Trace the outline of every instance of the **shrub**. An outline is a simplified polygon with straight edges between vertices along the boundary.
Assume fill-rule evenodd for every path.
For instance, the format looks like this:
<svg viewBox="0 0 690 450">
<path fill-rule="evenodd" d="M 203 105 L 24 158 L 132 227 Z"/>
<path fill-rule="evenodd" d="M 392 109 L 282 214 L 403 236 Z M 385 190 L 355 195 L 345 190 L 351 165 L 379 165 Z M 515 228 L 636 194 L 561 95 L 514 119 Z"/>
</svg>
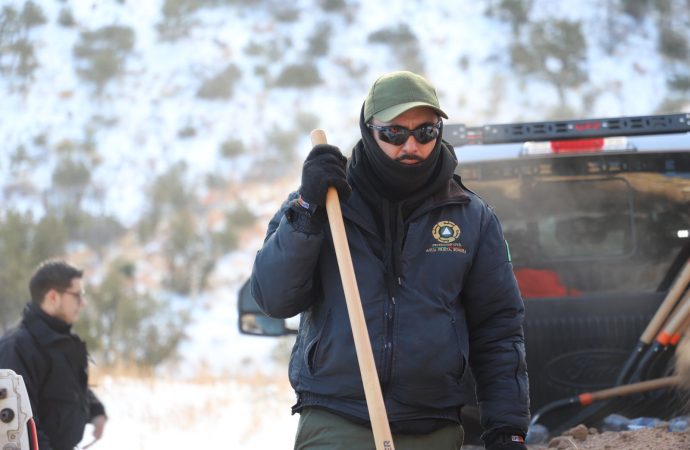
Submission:
<svg viewBox="0 0 690 450">
<path fill-rule="evenodd" d="M 239 203 L 232 211 L 227 214 L 226 218 L 228 224 L 234 226 L 232 227 L 244 228 L 248 227 L 254 224 L 257 220 L 257 216 L 243 203 Z"/>
<path fill-rule="evenodd" d="M 223 99 L 228 99 L 232 97 L 235 84 L 241 78 L 242 74 L 241 70 L 234 64 L 231 64 L 221 72 L 209 79 L 205 80 L 197 91 L 196 95 L 200 98 L 212 100 Z"/>
<path fill-rule="evenodd" d="M 266 80 L 269 74 L 268 69 L 266 66 L 262 65 L 258 65 L 254 67 L 254 74 Z"/>
<path fill-rule="evenodd" d="M 89 181 L 91 176 L 90 171 L 84 163 L 70 160 L 71 159 L 62 159 L 53 172 L 52 180 L 54 185 L 67 189 L 84 187 Z"/>
<path fill-rule="evenodd" d="M 63 8 L 60 12 L 58 18 L 58 23 L 62 26 L 66 28 L 72 28 L 75 24 L 75 20 L 70 9 L 68 8 Z"/>
<path fill-rule="evenodd" d="M 273 16 L 277 22 L 291 23 L 297 21 L 299 17 L 300 11 L 296 7 L 292 7 L 288 5 L 284 5 L 275 9 L 271 9 Z"/>
<path fill-rule="evenodd" d="M 309 36 L 307 55 L 313 58 L 327 55 L 330 47 L 330 37 L 332 33 L 332 26 L 328 23 L 322 23 L 317 28 L 313 35 Z"/>
<path fill-rule="evenodd" d="M 367 38 L 368 42 L 373 43 L 390 44 L 388 45 L 399 46 L 414 44 L 418 42 L 416 35 L 414 34 L 406 24 L 398 24 L 397 26 L 385 28 L 372 33 Z"/>
<path fill-rule="evenodd" d="M 26 38 L 22 38 L 13 43 L 9 48 L 10 52 L 15 54 L 18 58 L 15 69 L 15 72 L 21 77 L 26 78 L 30 77 L 38 66 L 37 60 L 35 56 L 33 43 Z"/>
<path fill-rule="evenodd" d="M 318 69 L 314 64 L 308 63 L 303 64 L 294 64 L 286 66 L 275 81 L 276 86 L 283 87 L 291 87 L 306 88 L 315 86 L 323 82 L 322 81 Z"/>
<path fill-rule="evenodd" d="M 135 38 L 134 31 L 128 27 L 112 25 L 104 27 L 95 31 L 86 31 L 81 33 L 79 42 L 73 47 L 73 53 L 76 58 L 81 61 L 81 67 L 77 67 L 77 74 L 84 80 L 94 84 L 99 93 L 111 79 L 123 71 L 126 58 L 134 46 Z"/>
<path fill-rule="evenodd" d="M 67 233 L 63 222 L 50 214 L 46 214 L 39 220 L 35 220 L 30 213 L 21 213 L 7 209 L 0 216 L 0 267 L 0 325 L 0 334 L 16 322 L 25 303 L 28 283 L 32 271 L 39 262 L 49 257 L 63 254 L 67 240 Z"/>
<path fill-rule="evenodd" d="M 222 143 L 219 150 L 222 157 L 226 158 L 230 158 L 241 155 L 246 150 L 242 141 L 238 139 L 230 138 Z"/>
<path fill-rule="evenodd" d="M 680 61 L 686 60 L 690 54 L 688 42 L 686 37 L 687 31 L 681 33 L 672 29 L 664 27 L 660 29 L 658 46 L 660 53 L 668 58 Z"/>
<path fill-rule="evenodd" d="M 253 40 L 251 40 L 246 46 L 244 49 L 245 54 L 248 56 L 260 56 L 265 51 L 264 46 L 263 46 L 259 43 Z"/>
<path fill-rule="evenodd" d="M 75 326 L 77 331 L 86 341 L 91 352 L 97 355 L 107 365 L 133 363 L 138 366 L 155 367 L 163 362 L 175 357 L 179 344 L 185 336 L 184 330 L 189 321 L 187 310 L 175 311 L 169 303 L 146 292 L 142 293 L 135 290 L 132 282 L 137 269 L 133 262 L 124 260 L 116 260 L 110 263 L 100 284 L 92 288 L 89 296 L 91 313 L 84 316 Z"/>
<path fill-rule="evenodd" d="M 297 115 L 295 122 L 300 132 L 308 132 L 312 130 L 317 127 L 319 121 L 317 116 L 311 113 L 299 112 Z"/>
<path fill-rule="evenodd" d="M 286 48 L 290 46 L 290 38 L 281 40 L 276 38 L 265 43 L 261 43 L 253 40 L 248 43 L 244 50 L 245 54 L 249 56 L 262 57 L 267 61 L 272 62 L 278 61 L 286 51 Z"/>
<path fill-rule="evenodd" d="M 344 10 L 347 6 L 345 0 L 320 0 L 319 5 L 324 11 L 329 12 L 335 12 Z"/>
<path fill-rule="evenodd" d="M 690 93 L 690 75 L 675 74 L 667 80 L 667 84 L 671 90 L 678 92 L 686 93 Z"/>
<path fill-rule="evenodd" d="M 197 135 L 197 131 L 195 127 L 193 125 L 187 124 L 178 130 L 177 136 L 182 139 L 191 138 L 196 136 Z"/>
<path fill-rule="evenodd" d="M 46 18 L 41 8 L 32 1 L 25 2 L 25 4 L 20 16 L 20 20 L 27 29 L 46 23 Z"/>
<path fill-rule="evenodd" d="M 162 40 L 169 40 L 173 41 L 186 36 L 191 28 L 195 23 L 192 17 L 193 13 L 204 5 L 204 1 L 186 0 L 165 0 L 161 10 L 163 19 L 156 27 L 159 34 Z"/>
<path fill-rule="evenodd" d="M 296 147 L 300 137 L 299 132 L 294 130 L 285 130 L 281 129 L 277 126 L 274 126 L 272 130 L 268 134 L 267 139 L 269 144 L 279 150 L 280 156 L 284 162 L 289 162 L 294 160 Z"/>
<path fill-rule="evenodd" d="M 34 44 L 30 39 L 30 29 L 46 22 L 42 11 L 34 2 L 28 1 L 20 12 L 12 6 L 4 6 L 0 12 L 0 71 L 12 75 L 17 75 L 22 87 L 29 81 L 38 64 L 34 50 Z"/>
<path fill-rule="evenodd" d="M 367 42 L 384 44 L 388 45 L 395 54 L 396 59 L 403 62 L 403 68 L 416 72 L 424 72 L 424 61 L 420 57 L 421 52 L 419 48 L 419 43 L 417 37 L 406 24 L 398 24 L 397 26 L 385 28 L 370 34 Z"/>
</svg>

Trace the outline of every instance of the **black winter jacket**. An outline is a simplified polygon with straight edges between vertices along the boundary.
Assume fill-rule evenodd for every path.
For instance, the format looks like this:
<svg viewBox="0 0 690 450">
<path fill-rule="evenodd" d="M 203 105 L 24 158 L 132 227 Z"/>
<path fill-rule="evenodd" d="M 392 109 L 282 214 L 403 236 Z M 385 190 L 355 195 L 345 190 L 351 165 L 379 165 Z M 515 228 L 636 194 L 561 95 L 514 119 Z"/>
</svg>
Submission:
<svg viewBox="0 0 690 450">
<path fill-rule="evenodd" d="M 88 377 L 87 352 L 85 343 L 70 331 L 70 326 L 64 322 L 46 314 L 37 305 L 29 304 L 24 310 L 22 320 L 18 327 L 10 331 L 0 339 L 0 368 L 9 368 L 22 376 L 28 392 L 38 434 L 40 450 L 71 450 L 81 441 L 86 424 L 95 416 L 105 414 L 104 407 L 87 385 Z"/>
<path fill-rule="evenodd" d="M 388 417 L 391 423 L 440 419 L 459 422 L 459 410 L 467 401 L 463 396 L 460 381 L 469 365 L 476 380 L 482 426 L 486 432 L 504 428 L 526 432 L 529 420 L 528 388 L 522 327 L 524 310 L 499 222 L 492 210 L 477 196 L 464 188 L 456 176 L 440 191 L 410 214 L 405 223 L 405 236 L 402 251 L 402 274 L 393 293 L 387 285 L 382 256 L 382 237 L 378 235 L 375 220 L 360 193 L 355 189 L 347 201 L 340 200 L 348 242 Z M 292 193 L 270 222 L 265 243 L 256 256 L 251 279 L 252 294 L 268 316 L 287 318 L 302 312 L 299 331 L 290 362 L 289 377 L 299 399 L 294 412 L 305 406 L 319 406 L 362 421 L 369 419 L 330 229 L 326 225 L 315 235 L 297 231 L 286 217 L 296 193 Z"/>
</svg>

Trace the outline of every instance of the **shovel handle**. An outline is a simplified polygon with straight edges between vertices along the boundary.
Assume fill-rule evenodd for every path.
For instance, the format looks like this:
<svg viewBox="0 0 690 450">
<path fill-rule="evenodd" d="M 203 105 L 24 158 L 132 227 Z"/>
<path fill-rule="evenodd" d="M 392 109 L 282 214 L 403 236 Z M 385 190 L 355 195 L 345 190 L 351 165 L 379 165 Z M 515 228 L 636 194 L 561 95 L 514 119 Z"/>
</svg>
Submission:
<svg viewBox="0 0 690 450">
<path fill-rule="evenodd" d="M 337 190 L 333 187 L 328 188 L 326 200 L 326 208 L 341 278 L 345 296 L 347 309 L 354 340 L 356 353 L 361 375 L 375 442 L 376 450 L 395 450 L 383 399 L 363 310 L 348 244 Z M 323 130 L 318 129 L 311 132 L 311 140 L 313 145 L 323 144 L 327 143 L 326 136 Z"/>
<path fill-rule="evenodd" d="M 645 392 L 661 389 L 679 387 L 681 383 L 681 377 L 677 375 L 618 386 L 598 391 L 582 393 L 576 396 L 562 399 L 549 403 L 543 407 L 533 415 L 530 423 L 530 427 L 537 423 L 547 414 L 559 409 L 573 405 L 582 406 L 587 406 L 599 401 Z"/>
<path fill-rule="evenodd" d="M 682 327 L 690 315 L 690 290 L 688 290 L 678 304 L 672 315 L 668 320 L 663 329 L 656 337 L 656 341 L 665 346 L 671 342 L 675 334 L 683 331 Z"/>
<path fill-rule="evenodd" d="M 664 323 L 669 317 L 673 308 L 677 305 L 679 298 L 690 282 L 690 260 L 688 260 L 670 288 L 664 300 L 641 336 L 640 341 L 646 344 L 650 344 L 662 327 Z"/>
<path fill-rule="evenodd" d="M 578 396 L 581 405 L 585 406 L 594 402 L 618 396 L 625 396 L 638 393 L 678 386 L 680 382 L 680 376 L 668 376 L 670 377 L 659 378 L 626 385 L 618 386 L 590 393 L 583 393 Z"/>
</svg>

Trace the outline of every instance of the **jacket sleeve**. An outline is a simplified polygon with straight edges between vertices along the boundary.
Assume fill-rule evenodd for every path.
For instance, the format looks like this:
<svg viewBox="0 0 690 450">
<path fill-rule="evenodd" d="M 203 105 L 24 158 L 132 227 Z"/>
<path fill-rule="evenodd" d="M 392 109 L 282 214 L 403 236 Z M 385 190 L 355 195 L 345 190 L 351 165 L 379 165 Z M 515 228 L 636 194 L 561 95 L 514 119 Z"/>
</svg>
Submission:
<svg viewBox="0 0 690 450">
<path fill-rule="evenodd" d="M 281 318 L 291 317 L 305 310 L 315 301 L 317 288 L 314 275 L 325 233 L 319 228 L 319 232 L 305 232 L 303 227 L 295 227 L 289 218 L 298 193 L 292 193 L 269 223 L 267 234 L 263 245 L 256 255 L 251 276 L 251 292 L 257 303 L 266 314 L 272 317 Z"/>
<path fill-rule="evenodd" d="M 23 345 L 19 336 L 15 336 L 17 339 L 5 340 L 0 347 L 0 367 L 10 369 L 22 377 L 28 394 L 34 420 L 36 427 L 38 443 L 41 450 L 52 450 L 52 446 L 47 436 L 43 430 L 40 418 L 41 405 L 39 401 L 40 397 L 39 393 L 44 382 L 44 374 L 48 373 L 49 367 L 41 354 L 36 349 Z"/>
<path fill-rule="evenodd" d="M 89 406 L 89 420 L 90 420 L 97 416 L 102 415 L 106 416 L 105 408 L 101 401 L 97 397 L 93 391 L 89 388 L 87 391 L 87 395 Z"/>
<path fill-rule="evenodd" d="M 480 409 L 482 427 L 486 433 L 501 429 L 520 430 L 526 434 L 529 422 L 529 391 L 523 332 L 524 305 L 513 273 L 506 242 L 498 219 L 491 210 L 485 207 L 481 227 L 477 251 L 464 288 L 463 302 L 467 311 L 470 342 L 470 367 L 476 382 L 477 397 Z"/>
</svg>

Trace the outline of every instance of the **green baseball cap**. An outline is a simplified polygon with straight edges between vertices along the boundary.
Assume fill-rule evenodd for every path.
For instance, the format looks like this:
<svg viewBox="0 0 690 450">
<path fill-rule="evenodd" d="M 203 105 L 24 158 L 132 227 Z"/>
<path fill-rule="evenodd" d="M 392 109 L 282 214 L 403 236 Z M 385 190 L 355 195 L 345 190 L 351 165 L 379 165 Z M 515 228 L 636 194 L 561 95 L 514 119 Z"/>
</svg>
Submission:
<svg viewBox="0 0 690 450">
<path fill-rule="evenodd" d="M 365 100 L 364 109 L 364 121 L 369 122 L 373 116 L 383 122 L 388 122 L 411 108 L 425 106 L 432 108 L 442 117 L 448 119 L 447 115 L 440 107 L 435 89 L 426 79 L 419 75 L 408 71 L 396 71 L 382 75 L 376 80 L 370 89 Z"/>
</svg>

